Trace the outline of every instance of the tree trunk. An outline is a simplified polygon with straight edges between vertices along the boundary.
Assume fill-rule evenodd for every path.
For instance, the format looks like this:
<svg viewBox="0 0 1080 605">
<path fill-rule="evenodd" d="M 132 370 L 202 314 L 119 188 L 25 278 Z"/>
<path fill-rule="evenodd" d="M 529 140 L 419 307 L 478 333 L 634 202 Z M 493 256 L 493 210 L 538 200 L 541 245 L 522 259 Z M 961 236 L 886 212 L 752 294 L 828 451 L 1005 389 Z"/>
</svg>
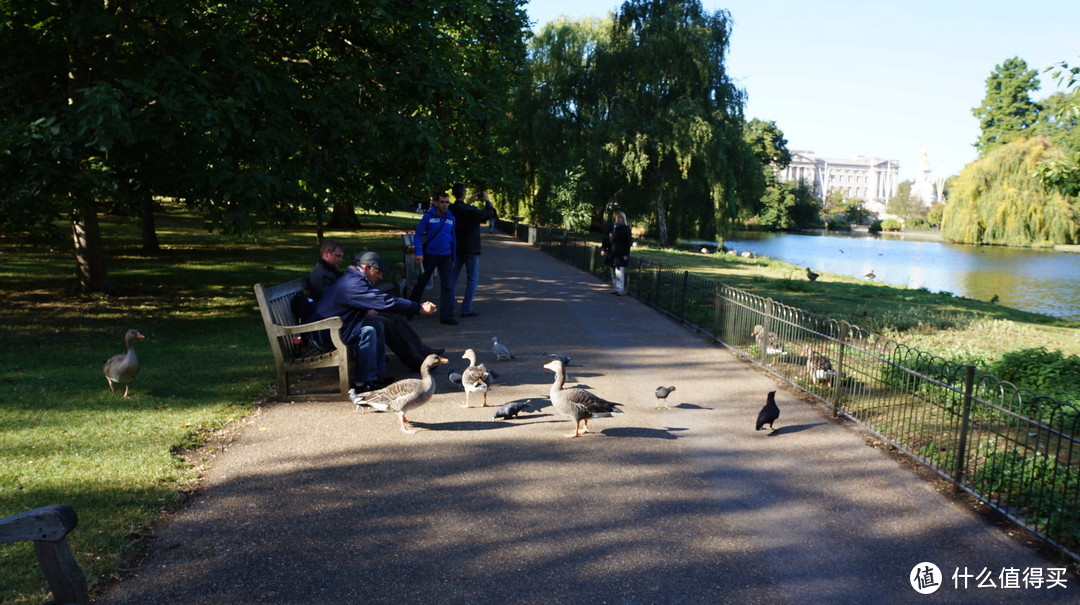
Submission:
<svg viewBox="0 0 1080 605">
<path fill-rule="evenodd" d="M 327 228 L 349 230 L 360 229 L 361 223 L 355 212 L 355 210 L 351 204 L 347 204 L 343 202 L 335 202 L 331 217 L 327 224 Z"/>
<path fill-rule="evenodd" d="M 81 290 L 85 292 L 92 292 L 111 293 L 113 289 L 106 269 L 102 239 L 96 210 L 91 207 L 76 210 L 72 223 L 77 269 L 77 276 Z"/>
<path fill-rule="evenodd" d="M 141 205 L 142 251 L 150 253 L 156 253 L 160 251 L 160 247 L 156 232 L 154 205 L 152 194 L 148 191 L 142 193 Z"/>
</svg>

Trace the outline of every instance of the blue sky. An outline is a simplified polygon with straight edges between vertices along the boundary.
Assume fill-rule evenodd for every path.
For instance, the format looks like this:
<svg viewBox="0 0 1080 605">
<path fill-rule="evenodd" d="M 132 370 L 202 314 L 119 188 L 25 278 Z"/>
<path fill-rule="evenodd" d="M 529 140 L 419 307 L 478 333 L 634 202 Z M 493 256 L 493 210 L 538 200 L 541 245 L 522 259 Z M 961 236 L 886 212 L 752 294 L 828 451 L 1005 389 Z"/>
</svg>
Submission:
<svg viewBox="0 0 1080 605">
<path fill-rule="evenodd" d="M 979 123 L 970 110 L 980 105 L 985 94 L 985 81 L 996 66 L 1017 55 L 1038 72 L 1042 87 L 1033 97 L 1037 100 L 1059 90 L 1055 81 L 1041 70 L 1062 60 L 1080 66 L 1080 0 L 1018 2 L 954 0 L 887 2 L 768 0 L 723 1 L 702 0 L 706 10 L 728 9 L 734 21 L 727 70 L 748 94 L 746 117 L 775 121 L 786 135 L 789 149 L 813 151 L 823 157 L 848 158 L 857 155 L 899 160 L 902 179 L 914 179 L 925 146 L 932 171 L 943 176 L 954 175 L 977 156 L 973 144 L 979 136 Z M 562 15 L 576 18 L 607 15 L 622 4 L 614 0 L 532 0 L 524 5 L 535 27 Z"/>
</svg>

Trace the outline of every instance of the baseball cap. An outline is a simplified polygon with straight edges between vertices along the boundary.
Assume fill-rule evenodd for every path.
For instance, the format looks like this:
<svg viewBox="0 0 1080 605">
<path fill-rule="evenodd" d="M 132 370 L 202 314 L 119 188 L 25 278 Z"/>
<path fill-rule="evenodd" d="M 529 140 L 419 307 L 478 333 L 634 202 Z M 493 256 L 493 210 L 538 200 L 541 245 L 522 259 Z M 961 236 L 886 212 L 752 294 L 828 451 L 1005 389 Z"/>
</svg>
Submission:
<svg viewBox="0 0 1080 605">
<path fill-rule="evenodd" d="M 359 266 L 367 265 L 380 271 L 386 271 L 386 266 L 385 262 L 380 255 L 372 251 L 365 251 L 354 256 L 354 265 Z"/>
</svg>

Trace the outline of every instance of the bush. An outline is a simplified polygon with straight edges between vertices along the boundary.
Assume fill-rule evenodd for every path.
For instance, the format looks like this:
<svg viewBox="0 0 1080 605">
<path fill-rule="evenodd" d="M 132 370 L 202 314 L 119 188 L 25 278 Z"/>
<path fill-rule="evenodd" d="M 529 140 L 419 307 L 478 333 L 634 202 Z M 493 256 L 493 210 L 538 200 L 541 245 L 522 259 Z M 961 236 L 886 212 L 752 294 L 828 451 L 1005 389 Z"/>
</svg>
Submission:
<svg viewBox="0 0 1080 605">
<path fill-rule="evenodd" d="M 901 231 L 902 225 L 897 219 L 889 218 L 882 221 L 876 221 L 876 224 L 878 224 L 880 230 L 895 232 Z"/>
<path fill-rule="evenodd" d="M 1061 402 L 1076 403 L 1080 402 L 1080 356 L 1064 354 L 1060 351 L 1048 351 L 1044 346 L 1007 352 L 989 369 L 989 373 L 1023 388 L 1052 397 Z"/>
</svg>

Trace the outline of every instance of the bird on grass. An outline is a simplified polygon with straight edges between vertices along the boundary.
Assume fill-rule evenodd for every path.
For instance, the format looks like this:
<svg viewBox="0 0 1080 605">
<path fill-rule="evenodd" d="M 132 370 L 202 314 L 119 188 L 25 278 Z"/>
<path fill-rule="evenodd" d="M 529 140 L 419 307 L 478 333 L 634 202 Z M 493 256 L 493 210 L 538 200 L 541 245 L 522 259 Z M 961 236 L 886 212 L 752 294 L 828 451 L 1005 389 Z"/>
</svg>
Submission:
<svg viewBox="0 0 1080 605">
<path fill-rule="evenodd" d="M 355 396 L 361 401 L 373 407 L 377 404 L 385 404 L 389 410 L 393 410 L 399 416 L 401 429 L 404 433 L 411 434 L 417 432 L 410 428 L 405 414 L 418 408 L 429 401 L 435 393 L 436 386 L 430 370 L 441 364 L 447 363 L 447 359 L 433 354 L 427 356 L 420 366 L 421 379 L 410 378 L 398 381 L 380 389 L 363 393 Z"/>
<path fill-rule="evenodd" d="M 775 390 L 768 393 L 766 403 L 759 413 L 756 422 L 756 430 L 761 430 L 767 423 L 770 429 L 776 431 L 773 425 L 774 421 L 778 419 L 780 411 L 775 401 Z"/>
<path fill-rule="evenodd" d="M 498 337 L 492 337 L 493 347 L 493 351 L 498 361 L 513 359 L 515 359 L 515 356 L 511 354 L 507 347 L 504 345 L 499 343 Z"/>
<path fill-rule="evenodd" d="M 751 336 L 754 337 L 760 349 L 770 355 L 782 355 L 786 354 L 785 345 L 778 335 L 774 332 L 767 332 L 763 326 L 759 324 L 754 326 Z"/>
<path fill-rule="evenodd" d="M 807 274 L 807 278 L 812 282 L 817 280 L 816 279 L 821 276 L 819 274 L 814 272 L 808 267 L 806 269 Z"/>
<path fill-rule="evenodd" d="M 508 420 L 514 418 L 520 413 L 532 412 L 529 400 L 523 401 L 515 401 L 507 403 L 499 408 L 493 416 L 493 420 L 502 419 Z"/>
<path fill-rule="evenodd" d="M 831 377 L 836 374 L 829 358 L 823 354 L 810 351 L 807 359 L 806 366 L 811 378 L 815 384 L 823 380 L 827 380 L 830 387 L 832 381 Z"/>
<path fill-rule="evenodd" d="M 491 375 L 484 364 L 477 364 L 476 352 L 472 349 L 467 349 L 464 353 L 462 358 L 469 361 L 469 366 L 462 371 L 461 380 L 461 384 L 466 393 L 466 401 L 464 407 L 471 407 L 469 401 L 471 392 L 475 392 L 479 391 L 483 393 L 483 403 L 482 407 L 487 407 L 487 393 L 490 387 L 492 379 Z"/>
<path fill-rule="evenodd" d="M 388 410 L 389 406 L 385 403 L 365 401 L 363 396 L 357 394 L 355 389 L 351 388 L 348 392 L 349 399 L 353 402 L 356 407 L 356 411 L 363 413 L 367 411 L 360 408 L 365 407 L 369 407 L 378 411 L 384 412 Z"/>
<path fill-rule="evenodd" d="M 871 271 L 864 275 L 864 278 L 868 280 L 872 280 L 876 278 L 876 275 L 872 269 Z"/>
<path fill-rule="evenodd" d="M 567 438 L 574 438 L 579 437 L 581 433 L 589 433 L 588 422 L 590 418 L 604 417 L 624 413 L 617 407 L 621 404 L 608 401 L 580 388 L 563 389 L 565 378 L 565 373 L 562 362 L 558 360 L 553 360 L 543 366 L 555 373 L 555 378 L 549 393 L 554 409 L 560 414 L 569 418 L 575 422 L 575 429 L 573 433 L 563 436 Z"/>
<path fill-rule="evenodd" d="M 655 390 L 656 402 L 656 409 L 662 407 L 665 409 L 669 409 L 666 399 L 673 392 L 677 390 L 675 386 L 663 387 L 665 386 L 660 386 Z M 663 404 L 661 407 L 661 401 Z"/>
<path fill-rule="evenodd" d="M 129 386 L 136 378 L 140 370 L 140 365 L 135 352 L 134 344 L 146 338 L 137 329 L 128 329 L 125 334 L 126 353 L 114 355 L 107 360 L 103 367 L 103 373 L 106 378 L 111 392 L 116 392 L 115 384 L 125 384 L 123 398 L 129 398 Z"/>
</svg>

